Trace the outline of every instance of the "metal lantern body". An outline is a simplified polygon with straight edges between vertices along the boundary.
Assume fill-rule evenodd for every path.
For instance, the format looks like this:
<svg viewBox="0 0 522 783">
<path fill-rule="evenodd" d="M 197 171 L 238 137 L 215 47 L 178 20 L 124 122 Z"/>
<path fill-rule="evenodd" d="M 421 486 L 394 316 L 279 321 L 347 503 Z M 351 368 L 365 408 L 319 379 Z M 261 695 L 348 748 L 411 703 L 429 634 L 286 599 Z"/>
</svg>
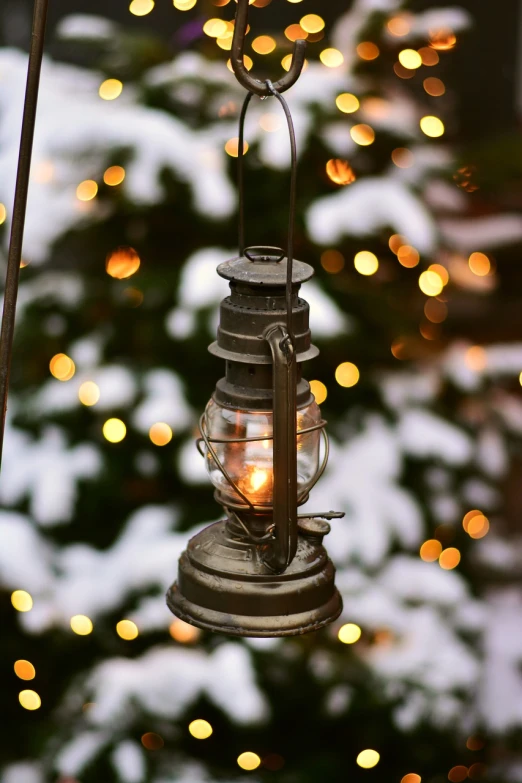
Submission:
<svg viewBox="0 0 522 783">
<path fill-rule="evenodd" d="M 218 338 L 208 350 L 226 360 L 226 375 L 219 382 L 201 420 L 202 447 L 217 501 L 223 506 L 227 518 L 207 528 L 193 538 L 180 558 L 177 582 L 170 589 L 167 598 L 169 607 L 179 618 L 203 628 L 241 636 L 288 636 L 312 631 L 334 620 L 341 612 L 342 602 L 334 584 L 334 568 L 321 542 L 330 527 L 324 517 L 298 517 L 297 506 L 303 503 L 325 467 L 327 454 L 320 465 L 320 441 L 324 423 L 307 381 L 301 378 L 301 364 L 319 353 L 311 343 L 308 304 L 298 296 L 299 286 L 313 275 L 312 267 L 295 260 L 292 266 L 292 340 L 286 329 L 287 309 L 285 300 L 286 258 L 275 248 L 258 248 L 245 251 L 244 256 L 220 265 L 217 272 L 230 282 L 231 294 L 221 304 Z"/>
</svg>

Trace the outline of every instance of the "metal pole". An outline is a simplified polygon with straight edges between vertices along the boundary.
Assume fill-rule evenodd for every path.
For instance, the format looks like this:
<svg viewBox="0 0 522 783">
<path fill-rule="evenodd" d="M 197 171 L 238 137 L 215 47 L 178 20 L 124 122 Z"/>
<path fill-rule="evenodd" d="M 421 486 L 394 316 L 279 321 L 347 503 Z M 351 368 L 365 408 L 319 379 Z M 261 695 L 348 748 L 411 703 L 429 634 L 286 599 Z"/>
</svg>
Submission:
<svg viewBox="0 0 522 783">
<path fill-rule="evenodd" d="M 34 133 L 48 4 L 48 0 L 35 0 L 24 106 L 17 172 L 4 296 L 4 303 L 0 339 L 0 399 L 1 411 L 0 434 L 0 466 L 2 456 L 14 330 L 20 266 L 26 210 Z"/>
</svg>

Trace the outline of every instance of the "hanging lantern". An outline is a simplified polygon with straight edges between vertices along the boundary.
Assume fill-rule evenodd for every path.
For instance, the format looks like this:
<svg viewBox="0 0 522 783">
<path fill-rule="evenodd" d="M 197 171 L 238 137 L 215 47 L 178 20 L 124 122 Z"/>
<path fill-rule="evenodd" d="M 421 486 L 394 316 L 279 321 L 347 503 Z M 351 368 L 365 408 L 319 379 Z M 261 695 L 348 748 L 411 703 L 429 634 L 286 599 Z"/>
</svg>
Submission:
<svg viewBox="0 0 522 783">
<path fill-rule="evenodd" d="M 215 490 L 215 498 L 223 507 L 226 517 L 193 537 L 179 560 L 178 579 L 167 595 L 168 606 L 179 618 L 202 628 L 242 636 L 289 636 L 315 630 L 335 620 L 342 610 L 342 601 L 333 581 L 335 570 L 322 544 L 323 538 L 331 529 L 327 519 L 344 516 L 340 513 L 298 514 L 298 507 L 307 501 L 309 493 L 325 469 L 328 457 L 328 442 L 320 410 L 301 371 L 302 363 L 318 355 L 311 341 L 308 304 L 297 295 L 301 285 L 313 276 L 313 268 L 292 258 L 296 187 L 296 142 L 290 111 L 281 93 L 297 80 L 304 62 L 304 41 L 296 41 L 292 69 L 280 82 L 258 82 L 243 65 L 243 43 L 247 24 L 248 0 L 238 0 L 231 60 L 237 79 L 248 91 L 240 116 L 238 145 L 239 223 L 240 256 L 217 267 L 218 274 L 230 282 L 230 294 L 221 304 L 217 341 L 210 346 L 210 352 L 226 361 L 226 376 L 219 381 L 200 421 L 201 437 L 198 444 Z M 246 110 L 254 94 L 264 97 L 273 96 L 279 101 L 287 117 L 292 158 L 287 252 L 275 247 L 244 247 L 243 141 Z M 325 441 L 324 456 L 320 459 L 321 435 Z"/>
</svg>

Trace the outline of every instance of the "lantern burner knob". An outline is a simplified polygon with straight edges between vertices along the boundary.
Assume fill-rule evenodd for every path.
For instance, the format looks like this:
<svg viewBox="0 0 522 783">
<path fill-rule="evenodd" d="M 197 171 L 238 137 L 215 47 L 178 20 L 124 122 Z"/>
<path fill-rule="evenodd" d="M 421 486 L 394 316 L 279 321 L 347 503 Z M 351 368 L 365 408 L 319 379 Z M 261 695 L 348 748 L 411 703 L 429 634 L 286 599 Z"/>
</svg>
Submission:
<svg viewBox="0 0 522 783">
<path fill-rule="evenodd" d="M 285 256 L 285 251 L 279 247 L 273 246 L 251 246 L 244 249 L 244 256 L 250 261 L 254 263 L 279 263 Z"/>
</svg>

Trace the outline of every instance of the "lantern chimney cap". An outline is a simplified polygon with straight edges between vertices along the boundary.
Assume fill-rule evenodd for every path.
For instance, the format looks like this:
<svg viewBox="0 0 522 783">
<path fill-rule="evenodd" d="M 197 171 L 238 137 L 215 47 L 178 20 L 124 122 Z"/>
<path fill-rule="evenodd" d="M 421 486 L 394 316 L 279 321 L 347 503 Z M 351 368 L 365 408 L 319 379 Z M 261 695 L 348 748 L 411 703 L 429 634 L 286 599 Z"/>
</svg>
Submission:
<svg viewBox="0 0 522 783">
<path fill-rule="evenodd" d="M 262 285 L 278 287 L 286 286 L 287 260 L 281 248 L 273 247 L 258 246 L 245 249 L 244 255 L 218 265 L 217 271 L 220 276 L 227 280 L 254 285 Z M 314 274 L 313 268 L 306 263 L 294 260 L 292 268 L 292 282 L 297 285 L 309 280 Z"/>
</svg>

